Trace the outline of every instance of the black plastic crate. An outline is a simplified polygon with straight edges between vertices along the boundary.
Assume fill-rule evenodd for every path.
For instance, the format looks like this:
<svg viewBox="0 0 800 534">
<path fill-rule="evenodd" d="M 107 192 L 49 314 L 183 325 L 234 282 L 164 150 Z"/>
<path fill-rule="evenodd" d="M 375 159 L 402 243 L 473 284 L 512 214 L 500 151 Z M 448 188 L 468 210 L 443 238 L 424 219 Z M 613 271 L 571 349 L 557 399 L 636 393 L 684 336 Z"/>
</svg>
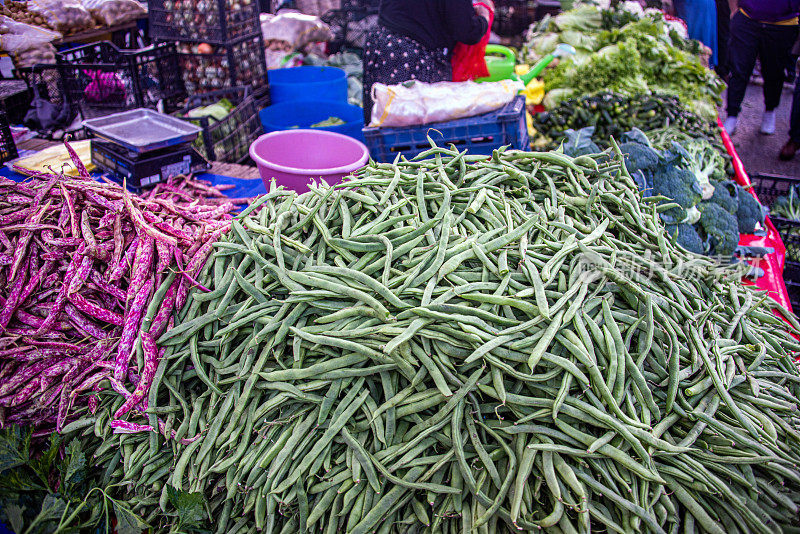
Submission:
<svg viewBox="0 0 800 534">
<path fill-rule="evenodd" d="M 793 308 L 800 309 L 800 222 L 780 217 L 770 214 L 770 219 L 778 231 L 786 249 L 786 259 L 784 269 L 784 278 Z M 800 178 L 766 174 L 756 174 L 751 176 L 754 191 L 762 203 L 771 208 L 778 196 L 787 196 L 793 187 L 800 193 Z M 797 200 L 800 206 L 800 196 Z"/>
<path fill-rule="evenodd" d="M 16 74 L 25 81 L 30 91 L 38 90 L 40 96 L 55 105 L 61 105 L 66 99 L 66 90 L 60 66 L 55 64 L 40 64 L 33 67 L 19 68 L 15 70 Z"/>
<path fill-rule="evenodd" d="M 15 79 L 2 79 L 0 82 L 0 104 L 6 113 L 9 124 L 21 124 L 30 106 L 33 94 L 32 91 L 23 80 Z"/>
<path fill-rule="evenodd" d="M 202 131 L 193 145 L 208 161 L 219 161 L 231 163 L 239 163 L 248 159 L 250 146 L 263 132 L 259 111 L 268 104 L 266 94 L 253 94 L 248 87 L 235 87 L 229 89 L 211 92 L 193 97 L 189 100 L 181 115 L 185 114 L 196 107 L 215 103 L 224 98 L 236 104 L 227 116 L 218 121 L 207 116 L 196 118 L 185 118 L 201 127 Z"/>
<path fill-rule="evenodd" d="M 256 36 L 243 39 L 229 44 L 212 47 L 212 53 L 201 53 L 196 45 L 184 43 L 178 45 L 180 66 L 182 70 L 185 87 L 189 94 L 193 95 L 240 86 L 249 86 L 254 93 L 264 92 L 268 87 L 266 63 L 263 40 L 260 33 Z"/>
<path fill-rule="evenodd" d="M 161 43 L 137 50 L 121 50 L 109 42 L 102 41 L 60 52 L 57 57 L 68 99 L 73 104 L 77 104 L 85 117 L 100 116 L 128 109 L 143 107 L 155 109 L 160 101 L 167 110 L 175 109 L 187 96 L 181 73 L 176 45 L 171 43 Z"/>
<path fill-rule="evenodd" d="M 495 12 L 492 30 L 498 35 L 504 37 L 512 37 L 520 35 L 525 32 L 533 21 L 535 10 L 531 5 L 531 1 L 527 0 L 495 0 Z"/>
<path fill-rule="evenodd" d="M 149 0 L 148 4 L 150 36 L 156 40 L 219 44 L 224 44 L 260 33 L 258 0 Z"/>
<path fill-rule="evenodd" d="M 18 153 L 16 147 L 7 117 L 4 111 L 0 110 L 0 163 L 12 160 L 18 157 Z"/>
</svg>

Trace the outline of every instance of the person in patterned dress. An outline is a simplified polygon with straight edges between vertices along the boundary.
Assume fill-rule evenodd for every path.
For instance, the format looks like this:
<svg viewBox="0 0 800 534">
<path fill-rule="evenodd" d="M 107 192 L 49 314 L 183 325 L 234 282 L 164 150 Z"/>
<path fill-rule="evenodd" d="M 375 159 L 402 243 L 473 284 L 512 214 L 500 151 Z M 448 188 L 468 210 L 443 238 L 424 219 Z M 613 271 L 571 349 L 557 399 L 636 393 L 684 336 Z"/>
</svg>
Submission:
<svg viewBox="0 0 800 534">
<path fill-rule="evenodd" d="M 373 104 L 371 89 L 374 83 L 395 84 L 410 80 L 429 82 L 448 81 L 452 80 L 451 55 L 456 43 L 477 44 L 487 32 L 490 13 L 483 5 L 473 6 L 472 0 L 381 0 L 378 29 L 369 35 L 365 44 L 363 66 L 364 109 L 365 125 L 370 122 Z M 493 7 L 491 0 L 481 0 L 485 3 Z"/>
</svg>

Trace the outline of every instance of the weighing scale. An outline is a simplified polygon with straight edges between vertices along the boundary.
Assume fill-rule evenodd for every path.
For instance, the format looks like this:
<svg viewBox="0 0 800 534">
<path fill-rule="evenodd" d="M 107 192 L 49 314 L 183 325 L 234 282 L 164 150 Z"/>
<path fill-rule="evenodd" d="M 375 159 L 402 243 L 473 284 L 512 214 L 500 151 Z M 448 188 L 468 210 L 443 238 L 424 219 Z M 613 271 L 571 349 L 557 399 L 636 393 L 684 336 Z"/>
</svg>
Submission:
<svg viewBox="0 0 800 534">
<path fill-rule="evenodd" d="M 140 189 L 152 186 L 173 176 L 207 170 L 211 165 L 191 146 L 202 128 L 188 122 L 147 109 L 137 109 L 86 121 L 83 124 L 99 138 L 91 140 L 91 161 L 99 168 L 110 173 L 113 179 L 133 189 Z"/>
</svg>

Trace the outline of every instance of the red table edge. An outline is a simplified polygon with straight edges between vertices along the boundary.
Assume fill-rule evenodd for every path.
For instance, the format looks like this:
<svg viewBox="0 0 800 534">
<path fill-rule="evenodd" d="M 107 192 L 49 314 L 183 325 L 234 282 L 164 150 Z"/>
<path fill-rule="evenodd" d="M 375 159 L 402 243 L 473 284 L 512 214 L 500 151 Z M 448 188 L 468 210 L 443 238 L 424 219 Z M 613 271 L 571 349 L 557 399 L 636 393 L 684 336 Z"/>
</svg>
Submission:
<svg viewBox="0 0 800 534">
<path fill-rule="evenodd" d="M 786 287 L 783 278 L 783 269 L 785 258 L 785 247 L 780 236 L 768 216 L 765 221 L 768 236 L 764 237 L 744 235 L 740 236 L 740 245 L 753 244 L 757 241 L 760 246 L 769 246 L 775 249 L 775 254 L 769 254 L 763 259 L 753 263 L 764 270 L 764 276 L 758 279 L 755 284 L 759 288 L 767 290 L 772 298 L 782 305 L 788 310 L 792 311 L 791 305 Z M 744 187 L 752 186 L 750 179 L 728 133 L 724 128 L 720 118 L 717 119 L 723 143 L 728 153 L 732 158 L 736 181 Z M 756 197 L 755 192 L 751 191 Z"/>
</svg>

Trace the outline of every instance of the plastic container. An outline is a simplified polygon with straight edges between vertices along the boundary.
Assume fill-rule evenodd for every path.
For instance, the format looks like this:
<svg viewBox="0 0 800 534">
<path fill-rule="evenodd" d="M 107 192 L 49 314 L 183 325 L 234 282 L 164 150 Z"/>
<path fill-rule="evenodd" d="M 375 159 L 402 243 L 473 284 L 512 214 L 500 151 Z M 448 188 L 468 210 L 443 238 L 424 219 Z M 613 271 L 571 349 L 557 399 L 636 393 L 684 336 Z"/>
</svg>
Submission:
<svg viewBox="0 0 800 534">
<path fill-rule="evenodd" d="M 182 42 L 178 47 L 180 68 L 181 68 L 186 89 L 190 95 L 194 95 L 239 86 L 250 86 L 255 93 L 259 94 L 268 90 L 266 62 L 263 39 L 260 32 L 255 36 L 247 37 L 224 45 L 212 46 L 210 53 L 200 53 L 197 46 Z"/>
<path fill-rule="evenodd" d="M 258 113 L 260 108 L 267 103 L 253 95 L 248 87 L 236 87 L 197 95 L 190 98 L 183 110 L 182 115 L 197 107 L 216 103 L 224 97 L 236 105 L 223 119 L 214 120 L 207 116 L 192 118 L 184 118 L 202 127 L 202 132 L 193 145 L 210 161 L 219 161 L 233 163 L 240 163 L 248 158 L 250 145 L 263 133 Z"/>
<path fill-rule="evenodd" d="M 363 142 L 364 138 L 362 131 L 364 125 L 362 108 L 350 104 L 337 101 L 294 101 L 275 104 L 263 109 L 258 113 L 265 133 L 299 128 L 304 129 L 311 128 L 311 125 L 324 121 L 331 117 L 336 117 L 346 122 L 341 125 L 318 127 L 313 129 L 333 132 L 349 136 Z"/>
<path fill-rule="evenodd" d="M 135 50 L 121 50 L 109 42 L 101 41 L 57 53 L 57 62 L 69 103 L 79 106 L 85 118 L 101 116 L 134 108 L 155 108 L 159 101 L 163 100 L 166 108 L 170 110 L 177 108 L 178 103 L 187 96 L 178 61 L 177 49 L 174 43 L 162 43 Z"/>
<path fill-rule="evenodd" d="M 343 177 L 365 165 L 369 157 L 366 145 L 350 137 L 336 133 L 309 129 L 303 130 L 298 129 L 273 132 L 262 135 L 250 147 L 250 156 L 256 163 L 265 186 L 268 190 L 271 179 L 275 178 L 277 184 L 302 193 L 308 191 L 308 182 L 313 179 L 324 179 L 330 186 L 339 183 Z"/>
<path fill-rule="evenodd" d="M 372 158 L 380 162 L 392 162 L 399 152 L 406 158 L 411 158 L 422 152 L 431 148 L 428 135 L 440 146 L 449 146 L 453 143 L 460 150 L 467 149 L 470 154 L 480 154 L 491 155 L 492 151 L 507 144 L 513 149 L 530 150 L 530 145 L 525 116 L 525 96 L 518 96 L 499 110 L 468 118 L 404 128 L 364 128 L 363 133 Z"/>
<path fill-rule="evenodd" d="M 149 0 L 148 5 L 150 33 L 152 38 L 165 41 L 175 41 L 217 44 L 226 44 L 233 40 L 261 33 L 260 32 L 258 0 Z"/>
<path fill-rule="evenodd" d="M 521 34 L 526 31 L 533 21 L 534 10 L 531 5 L 531 0 L 495 0 L 495 12 L 492 30 L 498 35 L 504 37 L 513 37 Z"/>
<path fill-rule="evenodd" d="M 489 77 L 478 79 L 477 82 L 494 81 L 498 81 L 508 79 L 513 75 L 516 62 L 516 55 L 514 51 L 507 47 L 501 45 L 491 44 L 486 45 L 486 63 L 490 74 Z"/>
<path fill-rule="evenodd" d="M 345 71 L 339 68 L 324 66 L 301 66 L 282 69 L 271 69 L 268 73 L 271 100 L 273 104 L 290 101 L 305 100 L 319 100 L 347 102 L 347 76 Z"/>
<path fill-rule="evenodd" d="M 4 111 L 0 110 L 0 163 L 1 163 L 18 158 L 18 153 L 6 114 Z"/>
</svg>

